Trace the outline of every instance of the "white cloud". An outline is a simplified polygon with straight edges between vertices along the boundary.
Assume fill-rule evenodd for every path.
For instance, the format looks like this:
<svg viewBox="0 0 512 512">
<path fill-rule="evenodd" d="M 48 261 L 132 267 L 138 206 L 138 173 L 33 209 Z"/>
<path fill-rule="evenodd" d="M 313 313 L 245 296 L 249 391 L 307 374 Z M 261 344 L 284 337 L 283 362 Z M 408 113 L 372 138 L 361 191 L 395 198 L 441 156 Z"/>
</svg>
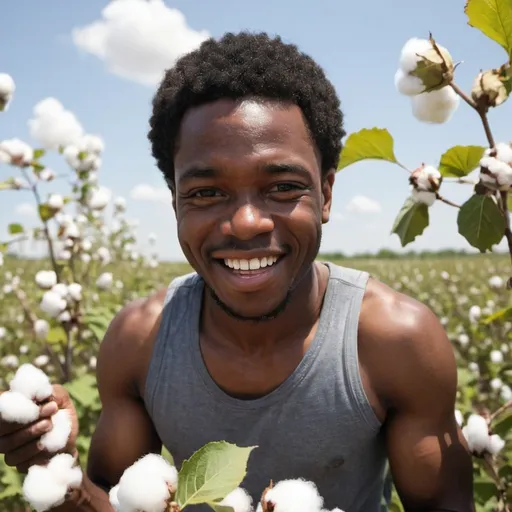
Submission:
<svg viewBox="0 0 512 512">
<path fill-rule="evenodd" d="M 83 128 L 74 114 L 64 108 L 62 104 L 56 99 L 51 97 L 43 100 L 36 104 L 33 111 L 34 117 L 28 121 L 28 124 L 31 136 L 46 149 L 58 149 L 60 145 L 66 146 L 70 144 L 74 144 L 83 134 Z"/>
<path fill-rule="evenodd" d="M 17 205 L 15 209 L 15 213 L 16 215 L 27 216 L 35 216 L 36 214 L 36 210 L 34 206 L 30 203 L 21 203 Z"/>
<path fill-rule="evenodd" d="M 171 193 L 169 189 L 165 187 L 161 187 L 157 188 L 152 186 L 148 184 L 138 184 L 131 190 L 130 195 L 132 199 L 143 201 L 160 202 L 171 203 L 172 198 Z"/>
<path fill-rule="evenodd" d="M 109 71 L 124 78 L 147 85 L 155 85 L 161 80 L 164 71 L 172 66 L 180 56 L 197 48 L 209 35 L 207 31 L 195 31 L 189 27 L 183 14 L 178 10 L 167 7 L 162 0 L 114 0 L 102 10 L 102 18 L 86 26 L 74 29 L 72 33 L 74 43 L 80 48 L 104 61 Z"/>
<path fill-rule="evenodd" d="M 381 211 L 381 207 L 378 202 L 367 197 L 361 195 L 357 195 L 352 198 L 346 207 L 346 210 L 350 212 L 367 214 L 365 213 L 377 213 Z"/>
<path fill-rule="evenodd" d="M 330 215 L 330 220 L 337 222 L 341 222 L 345 220 L 346 219 L 345 215 L 339 212 L 331 212 Z"/>
</svg>

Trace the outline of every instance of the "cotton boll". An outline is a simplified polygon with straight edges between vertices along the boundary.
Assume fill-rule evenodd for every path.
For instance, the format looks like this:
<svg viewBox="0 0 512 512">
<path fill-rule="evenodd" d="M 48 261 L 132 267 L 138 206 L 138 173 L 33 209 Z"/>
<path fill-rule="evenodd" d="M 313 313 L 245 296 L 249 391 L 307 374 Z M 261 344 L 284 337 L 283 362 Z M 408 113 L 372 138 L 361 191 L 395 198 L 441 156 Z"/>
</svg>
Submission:
<svg viewBox="0 0 512 512">
<path fill-rule="evenodd" d="M 408 96 L 412 96 L 423 93 L 425 90 L 425 86 L 421 80 L 417 77 L 410 75 L 406 74 L 402 69 L 398 69 L 395 75 L 395 86 L 398 91 L 402 94 Z"/>
<path fill-rule="evenodd" d="M 113 280 L 113 276 L 112 273 L 106 272 L 101 274 L 98 278 L 96 282 L 96 286 L 101 289 L 105 290 L 109 289 L 112 285 Z"/>
<path fill-rule="evenodd" d="M 82 285 L 81 285 L 77 283 L 71 283 L 68 287 L 68 291 L 69 295 L 73 300 L 78 302 L 78 301 L 82 300 Z"/>
<path fill-rule="evenodd" d="M 489 287 L 495 289 L 499 289 L 503 287 L 504 285 L 504 280 L 499 276 L 495 275 L 490 278 L 488 282 Z"/>
<path fill-rule="evenodd" d="M 493 350 L 492 352 L 491 350 L 490 357 L 492 363 L 498 364 L 503 362 L 503 353 L 499 350 Z"/>
<path fill-rule="evenodd" d="M 6 391 L 0 395 L 0 415 L 4 421 L 25 424 L 30 423 L 38 419 L 40 412 L 39 407 L 31 400 L 21 393 L 12 391 Z"/>
<path fill-rule="evenodd" d="M 33 465 L 29 469 L 23 485 L 23 494 L 25 498 L 36 512 L 44 512 L 63 503 L 68 489 L 64 483 L 57 481 L 54 476 L 46 467 Z"/>
<path fill-rule="evenodd" d="M 274 504 L 274 512 L 309 512 L 320 511 L 323 506 L 323 499 L 319 494 L 316 485 L 312 482 L 301 479 L 296 479 L 292 480 L 284 480 L 279 482 L 267 491 L 264 497 L 264 501 L 268 503 L 270 502 Z"/>
<path fill-rule="evenodd" d="M 222 506 L 228 506 L 233 508 L 235 512 L 252 512 L 252 499 L 250 495 L 241 487 L 237 487 L 224 498 L 219 504 Z"/>
<path fill-rule="evenodd" d="M 55 271 L 38 271 L 35 276 L 35 281 L 38 286 L 43 289 L 49 289 L 56 285 L 57 281 L 57 277 Z"/>
<path fill-rule="evenodd" d="M 487 450 L 489 453 L 493 455 L 497 455 L 503 448 L 505 446 L 505 442 L 500 436 L 495 434 L 490 436 L 489 435 Z"/>
<path fill-rule="evenodd" d="M 40 339 L 46 340 L 47 337 L 49 332 L 49 328 L 50 328 L 49 324 L 46 320 L 42 319 L 37 319 L 34 324 L 34 331 L 37 338 Z"/>
<path fill-rule="evenodd" d="M 411 38 L 406 42 L 401 51 L 399 63 L 400 69 L 407 73 L 408 72 L 414 71 L 418 64 L 421 60 L 421 56 L 428 52 L 432 49 L 432 44 L 427 39 Z"/>
<path fill-rule="evenodd" d="M 455 417 L 456 421 L 459 426 L 462 426 L 464 419 L 463 421 L 463 416 L 460 410 L 455 410 Z"/>
<path fill-rule="evenodd" d="M 432 192 L 417 190 L 413 188 L 411 192 L 411 196 L 416 203 L 422 203 L 428 206 L 432 206 L 437 198 L 436 193 Z"/>
<path fill-rule="evenodd" d="M 41 310 L 43 311 L 52 317 L 56 317 L 66 308 L 67 304 L 66 300 L 62 298 L 59 294 L 51 290 L 46 292 L 43 296 L 40 306 Z"/>
<path fill-rule="evenodd" d="M 119 505 L 118 495 L 119 485 L 117 485 L 112 488 L 111 489 L 109 493 L 109 499 L 110 503 L 116 512 L 121 512 L 120 503 Z"/>
<path fill-rule="evenodd" d="M 168 463 L 163 457 L 155 454 L 149 454 L 136 462 L 124 472 L 119 482 L 119 488 L 117 494 L 121 510 L 128 512 L 134 512 L 138 510 L 143 510 L 146 512 L 164 512 L 167 506 L 167 502 L 170 497 L 170 492 L 169 487 L 176 489 L 177 485 L 178 474 L 176 468 Z"/>
<path fill-rule="evenodd" d="M 488 425 L 484 417 L 477 414 L 472 414 L 469 418 L 466 425 L 462 430 L 463 433 L 466 439 L 470 450 L 476 453 L 481 453 L 487 449 L 489 440 Z"/>
<path fill-rule="evenodd" d="M 10 383 L 10 387 L 11 391 L 20 393 L 30 400 L 43 401 L 49 398 L 53 393 L 53 389 L 50 381 L 47 375 L 41 370 L 30 364 L 23 364 L 17 371 Z"/>
<path fill-rule="evenodd" d="M 52 425 L 52 430 L 43 435 L 40 440 L 42 446 L 48 450 L 51 453 L 57 452 L 65 447 L 68 441 L 72 428 L 72 424 L 70 415 L 68 411 L 64 409 L 61 409 L 51 417 Z"/>
<path fill-rule="evenodd" d="M 412 97 L 412 111 L 415 118 L 423 122 L 435 124 L 441 124 L 447 122 L 451 117 L 457 108 L 460 102 L 460 98 L 449 85 L 441 89 L 428 92 Z"/>
<path fill-rule="evenodd" d="M 76 488 L 80 486 L 83 476 L 81 468 L 77 465 L 73 456 L 67 453 L 63 453 L 52 457 L 47 467 L 57 481 L 61 482 L 71 488 Z"/>
</svg>

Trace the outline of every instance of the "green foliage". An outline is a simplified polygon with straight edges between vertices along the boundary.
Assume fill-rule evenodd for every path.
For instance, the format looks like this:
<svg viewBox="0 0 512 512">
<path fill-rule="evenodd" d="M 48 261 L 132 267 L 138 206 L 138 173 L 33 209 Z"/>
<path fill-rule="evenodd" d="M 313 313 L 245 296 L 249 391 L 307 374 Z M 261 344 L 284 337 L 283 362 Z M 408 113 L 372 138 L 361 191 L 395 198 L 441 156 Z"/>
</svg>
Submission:
<svg viewBox="0 0 512 512">
<path fill-rule="evenodd" d="M 512 2 L 509 0 L 468 0 L 465 7 L 465 12 L 468 18 L 468 24 L 473 27 L 479 29 L 483 34 L 503 47 L 507 54 L 509 60 L 512 60 Z"/>
<path fill-rule="evenodd" d="M 338 170 L 340 170 L 362 160 L 382 160 L 394 163 L 398 163 L 394 153 L 394 142 L 392 136 L 386 129 L 373 128 L 371 129 L 363 129 L 350 135 L 345 142 L 340 157 L 338 165 Z"/>
<path fill-rule="evenodd" d="M 496 202 L 492 197 L 485 195 L 473 195 L 470 199 L 463 204 L 459 211 L 457 220 L 459 233 L 474 247 L 480 250 L 481 252 L 490 251 L 494 245 L 499 243 L 503 238 L 506 226 L 504 217 L 502 215 Z"/>
<path fill-rule="evenodd" d="M 217 506 L 224 497 L 240 485 L 246 474 L 247 464 L 250 454 L 255 447 L 241 447 L 221 441 L 208 443 L 193 454 L 190 459 L 184 461 L 178 475 L 178 490 L 176 500 L 182 509 L 189 505 L 204 503 Z"/>
<path fill-rule="evenodd" d="M 439 170 L 443 177 L 464 177 L 477 168 L 485 150 L 485 148 L 480 146 L 462 146 L 458 145 L 451 148 L 442 155 L 439 166 Z"/>
<path fill-rule="evenodd" d="M 10 235 L 14 235 L 19 234 L 24 232 L 24 229 L 22 225 L 18 223 L 12 223 L 8 225 L 8 232 Z"/>
<path fill-rule="evenodd" d="M 392 229 L 392 232 L 397 234 L 400 238 L 402 246 L 404 246 L 413 241 L 417 236 L 422 234 L 424 230 L 429 224 L 429 213 L 427 205 L 421 203 L 415 202 L 412 198 L 408 198 L 405 202 L 396 219 Z"/>
</svg>

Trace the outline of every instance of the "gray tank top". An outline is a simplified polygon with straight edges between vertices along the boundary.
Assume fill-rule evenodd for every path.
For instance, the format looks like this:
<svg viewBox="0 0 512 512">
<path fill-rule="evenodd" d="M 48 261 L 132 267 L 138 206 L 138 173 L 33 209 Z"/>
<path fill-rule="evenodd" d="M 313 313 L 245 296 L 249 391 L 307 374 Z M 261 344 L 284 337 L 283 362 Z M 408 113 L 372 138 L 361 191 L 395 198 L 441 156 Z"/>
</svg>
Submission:
<svg viewBox="0 0 512 512">
<path fill-rule="evenodd" d="M 165 301 L 159 333 L 156 338 L 145 387 L 145 405 L 163 445 L 170 451 L 178 468 L 195 451 L 210 441 L 223 440 L 242 446 L 258 446 L 250 455 L 247 474 L 242 484 L 257 504 L 263 491 L 271 479 L 275 482 L 285 479 L 302 478 L 315 482 L 325 500 L 325 508 L 339 507 L 346 512 L 380 512 L 387 458 L 381 425 L 366 397 L 359 372 L 357 342 L 359 313 L 368 277 L 367 273 L 325 263 L 331 270 L 317 332 L 304 357 L 294 371 L 277 389 L 260 398 L 248 400 L 234 398 L 222 391 L 211 377 L 203 361 L 199 343 L 199 322 L 202 302 L 203 280 L 195 273 L 179 277 L 170 284 Z M 209 507 L 197 505 L 192 510 L 212 512 Z"/>
</svg>

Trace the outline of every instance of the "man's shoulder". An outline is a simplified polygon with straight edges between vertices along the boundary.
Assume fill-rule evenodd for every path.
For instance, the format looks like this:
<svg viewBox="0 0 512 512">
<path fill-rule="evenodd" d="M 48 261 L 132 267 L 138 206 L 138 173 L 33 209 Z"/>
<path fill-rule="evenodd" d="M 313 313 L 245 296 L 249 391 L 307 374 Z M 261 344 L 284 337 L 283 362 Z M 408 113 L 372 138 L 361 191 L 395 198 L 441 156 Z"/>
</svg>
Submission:
<svg viewBox="0 0 512 512">
<path fill-rule="evenodd" d="M 440 387 L 444 384 L 451 388 L 456 377 L 456 368 L 453 348 L 439 319 L 428 306 L 417 300 L 393 289 L 372 277 L 368 282 L 361 311 L 359 327 L 359 348 L 362 363 L 378 393 L 385 396 L 387 401 L 403 394 L 404 389 L 411 386 L 413 382 L 427 385 L 437 382 Z M 434 384 L 432 389 L 438 389 Z"/>
</svg>

